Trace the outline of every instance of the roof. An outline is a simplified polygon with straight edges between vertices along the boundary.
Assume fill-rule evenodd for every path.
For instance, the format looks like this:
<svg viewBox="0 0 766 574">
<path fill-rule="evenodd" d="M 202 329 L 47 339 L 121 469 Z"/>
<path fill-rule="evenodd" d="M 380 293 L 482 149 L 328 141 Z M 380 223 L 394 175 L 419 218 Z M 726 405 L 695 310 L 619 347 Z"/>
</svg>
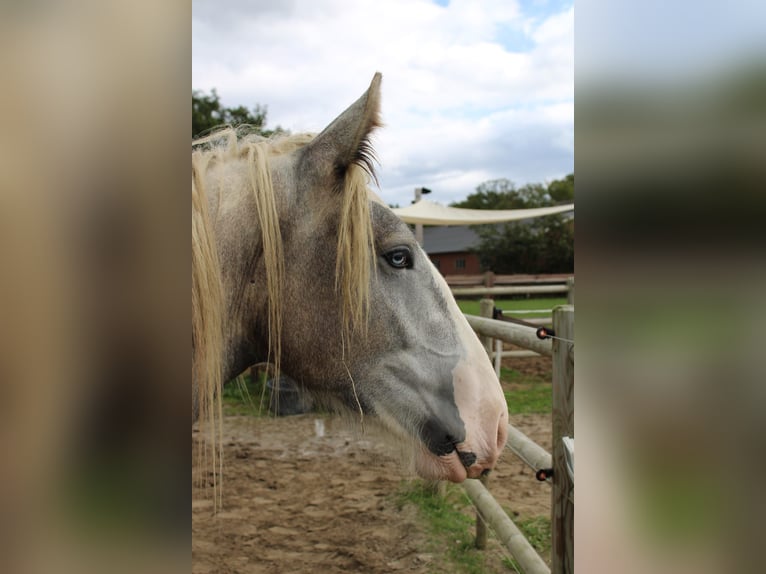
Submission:
<svg viewBox="0 0 766 574">
<path fill-rule="evenodd" d="M 480 239 L 476 232 L 468 226 L 440 226 L 434 227 L 426 226 L 423 230 L 423 247 L 427 254 L 433 254 L 459 252 L 464 252 L 469 250 L 474 247 L 478 246 Z"/>
<path fill-rule="evenodd" d="M 403 208 L 392 209 L 394 213 L 407 223 L 419 223 L 427 225 L 471 225 L 523 220 L 536 217 L 574 211 L 574 204 L 570 204 L 538 208 L 507 210 L 483 210 L 449 207 L 427 200 L 423 199 L 414 204 Z"/>
</svg>

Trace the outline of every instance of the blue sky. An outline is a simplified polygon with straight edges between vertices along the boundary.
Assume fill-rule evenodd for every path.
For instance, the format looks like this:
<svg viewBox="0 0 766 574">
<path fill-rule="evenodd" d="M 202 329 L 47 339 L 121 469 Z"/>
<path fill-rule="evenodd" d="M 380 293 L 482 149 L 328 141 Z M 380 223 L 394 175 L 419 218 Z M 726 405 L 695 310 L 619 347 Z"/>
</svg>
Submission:
<svg viewBox="0 0 766 574">
<path fill-rule="evenodd" d="M 381 163 L 379 169 L 380 193 L 387 203 L 409 204 L 415 187 L 424 186 L 435 191 L 429 198 L 444 203 L 463 199 L 485 180 L 506 177 L 520 185 L 560 178 L 574 170 L 574 10 L 572 2 L 537 0 L 518 1 L 366 0 L 236 0 L 214 2 L 193 0 L 193 89 L 216 88 L 226 106 L 267 104 L 269 125 L 280 125 L 292 131 L 319 131 L 367 88 L 375 70 L 383 73 L 383 118 L 386 125 L 373 140 Z"/>
</svg>

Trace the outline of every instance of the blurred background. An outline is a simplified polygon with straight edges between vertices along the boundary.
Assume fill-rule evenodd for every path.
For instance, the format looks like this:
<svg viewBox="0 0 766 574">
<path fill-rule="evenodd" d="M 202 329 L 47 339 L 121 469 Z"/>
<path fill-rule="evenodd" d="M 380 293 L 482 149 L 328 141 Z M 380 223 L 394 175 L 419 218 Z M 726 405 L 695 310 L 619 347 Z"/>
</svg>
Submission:
<svg viewBox="0 0 766 574">
<path fill-rule="evenodd" d="M 0 130 L 0 306 L 0 378 L 2 382 L 2 487 L 0 491 L 0 570 L 6 572 L 188 571 L 189 508 L 188 385 L 188 154 L 190 62 L 190 7 L 185 3 L 122 2 L 108 3 L 73 0 L 60 2 L 6 2 L 0 8 L 0 53 L 2 126 Z"/>
<path fill-rule="evenodd" d="M 578 213 L 576 266 L 578 282 L 578 357 L 575 395 L 579 453 L 575 544 L 577 566 L 585 572 L 752 572 L 763 570 L 752 551 L 763 537 L 757 525 L 765 503 L 758 478 L 763 472 L 765 391 L 758 328 L 765 315 L 762 223 L 766 214 L 764 146 L 766 142 L 766 37 L 763 33 L 764 6 L 750 1 L 723 5 L 711 2 L 637 3 L 577 2 L 575 110 Z"/>
</svg>

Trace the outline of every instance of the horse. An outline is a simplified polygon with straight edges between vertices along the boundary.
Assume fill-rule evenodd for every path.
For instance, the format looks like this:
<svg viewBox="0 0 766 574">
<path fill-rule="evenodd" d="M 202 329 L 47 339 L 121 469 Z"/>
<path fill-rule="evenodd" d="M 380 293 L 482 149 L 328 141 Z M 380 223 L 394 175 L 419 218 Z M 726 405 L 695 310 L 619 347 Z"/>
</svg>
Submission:
<svg viewBox="0 0 766 574">
<path fill-rule="evenodd" d="M 313 395 L 341 409 L 370 416 L 412 447 L 415 471 L 424 479 L 460 482 L 487 474 L 495 466 L 507 438 L 508 411 L 502 389 L 483 347 L 460 310 L 445 281 L 416 240 L 412 232 L 368 187 L 377 181 L 371 135 L 380 125 L 381 74 L 376 73 L 367 91 L 317 135 L 298 134 L 266 139 L 228 129 L 192 141 L 192 417 L 220 434 L 220 387 L 255 363 L 270 362 Z M 221 453 L 213 449 L 213 466 L 220 469 Z"/>
</svg>

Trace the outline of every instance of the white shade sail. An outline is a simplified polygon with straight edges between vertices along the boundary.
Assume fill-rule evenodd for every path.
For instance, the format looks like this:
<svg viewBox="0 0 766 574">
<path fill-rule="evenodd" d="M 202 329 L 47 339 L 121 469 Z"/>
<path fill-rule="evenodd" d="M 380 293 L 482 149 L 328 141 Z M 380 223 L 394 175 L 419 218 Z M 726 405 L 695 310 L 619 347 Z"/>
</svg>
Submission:
<svg viewBox="0 0 766 574">
<path fill-rule="evenodd" d="M 405 208 L 396 208 L 392 211 L 405 222 L 412 224 L 435 225 L 472 225 L 496 223 L 526 219 L 574 211 L 574 204 L 570 204 L 550 207 L 508 210 L 484 210 L 449 207 L 424 199 Z"/>
</svg>

